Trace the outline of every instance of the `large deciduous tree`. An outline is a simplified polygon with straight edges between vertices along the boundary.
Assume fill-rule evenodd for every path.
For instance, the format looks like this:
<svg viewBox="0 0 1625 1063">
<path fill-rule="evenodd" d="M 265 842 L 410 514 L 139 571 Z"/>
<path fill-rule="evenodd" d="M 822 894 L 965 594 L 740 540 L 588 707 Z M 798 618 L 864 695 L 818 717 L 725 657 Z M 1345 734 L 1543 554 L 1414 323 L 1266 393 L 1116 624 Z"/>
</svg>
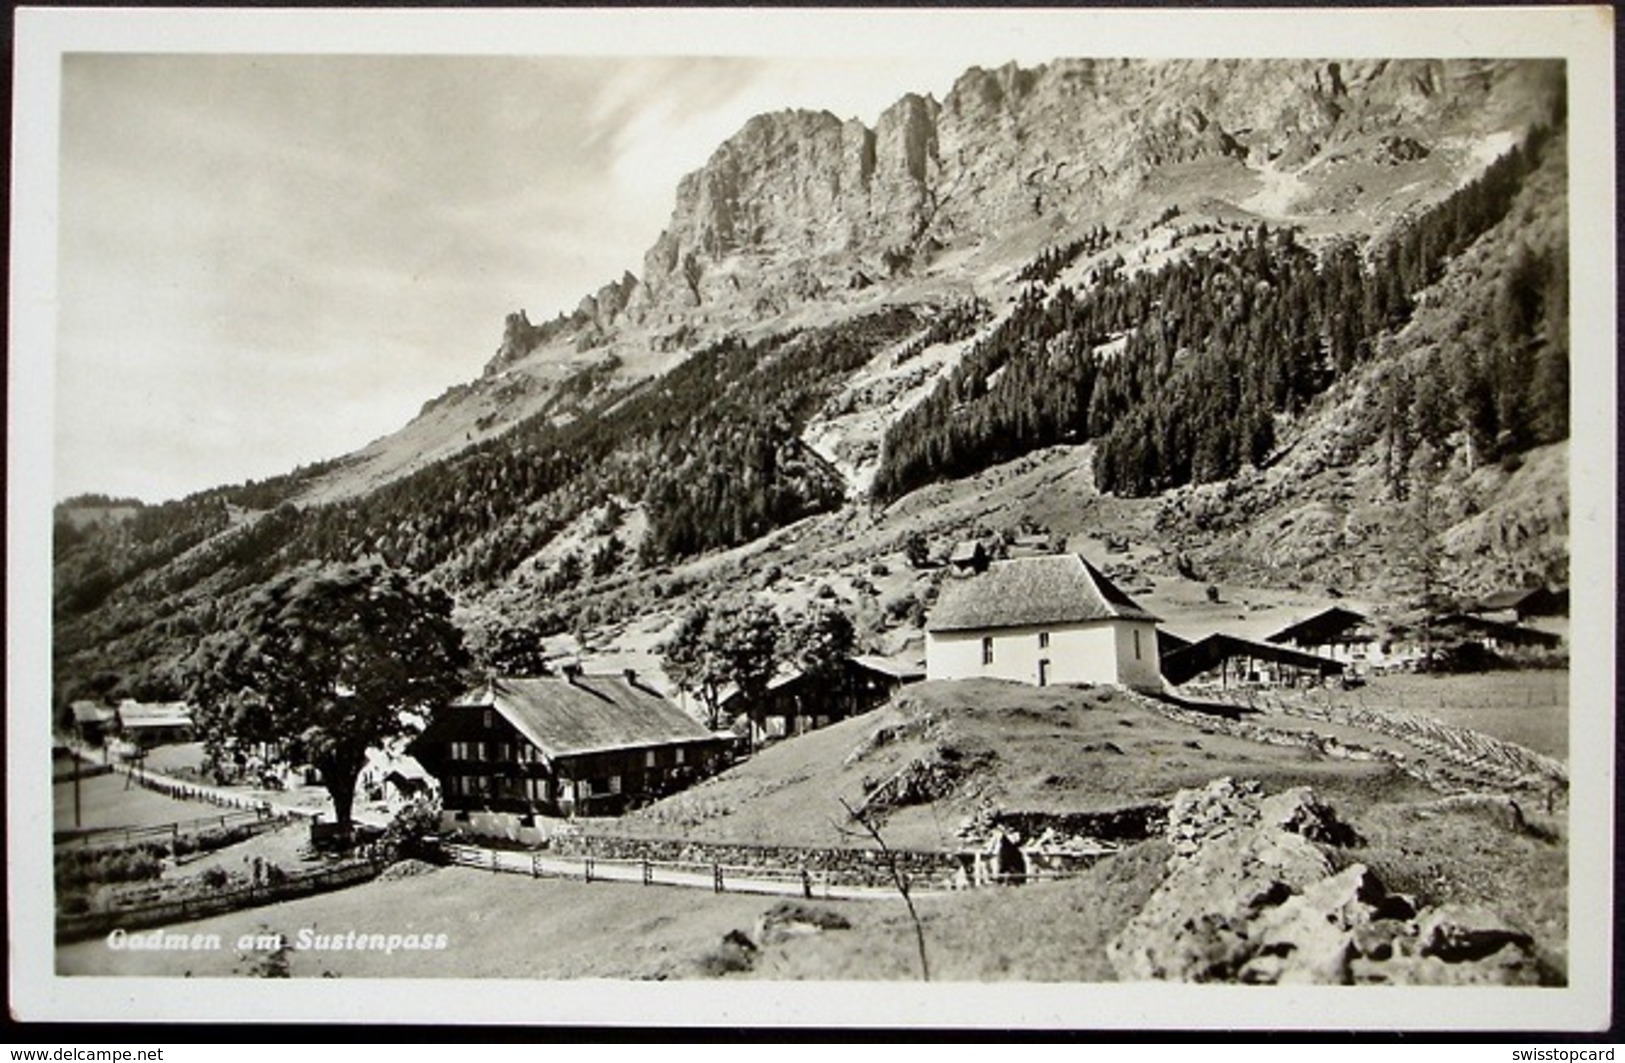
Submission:
<svg viewBox="0 0 1625 1063">
<path fill-rule="evenodd" d="M 722 694 L 729 685 L 735 686 L 746 705 L 763 693 L 777 666 L 781 623 L 770 606 L 744 598 L 696 606 L 683 615 L 674 634 L 662 647 L 662 661 L 668 675 L 679 688 L 698 697 L 705 708 L 707 726 L 715 731 L 725 723 L 721 709 Z"/>
<path fill-rule="evenodd" d="M 218 751 L 229 738 L 241 743 L 272 742 L 320 770 L 339 824 L 350 824 L 356 783 L 370 748 L 380 747 L 411 732 L 410 713 L 424 713 L 456 696 L 465 682 L 467 656 L 459 629 L 451 622 L 451 598 L 442 591 L 415 585 L 409 577 L 376 561 L 306 565 L 277 577 L 251 595 L 225 630 L 207 639 L 192 659 L 192 690 L 205 740 Z"/>
<path fill-rule="evenodd" d="M 845 612 L 827 603 L 817 602 L 805 613 L 794 614 L 782 627 L 781 655 L 790 660 L 806 674 L 819 680 L 828 680 L 839 672 L 854 650 L 856 633 L 852 620 Z"/>
</svg>

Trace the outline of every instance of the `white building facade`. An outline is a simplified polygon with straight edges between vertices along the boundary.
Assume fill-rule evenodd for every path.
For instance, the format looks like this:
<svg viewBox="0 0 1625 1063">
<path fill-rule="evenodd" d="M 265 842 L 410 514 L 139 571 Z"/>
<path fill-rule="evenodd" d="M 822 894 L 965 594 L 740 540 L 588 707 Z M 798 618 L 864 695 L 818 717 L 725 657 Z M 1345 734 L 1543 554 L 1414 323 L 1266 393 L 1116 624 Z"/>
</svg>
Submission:
<svg viewBox="0 0 1625 1063">
<path fill-rule="evenodd" d="M 1110 684 L 1157 691 L 1163 688 L 1157 647 L 1156 620 L 1080 556 L 1064 555 L 994 562 L 981 576 L 948 581 L 926 627 L 926 663 L 927 679 L 993 678 L 1033 684 Z"/>
</svg>

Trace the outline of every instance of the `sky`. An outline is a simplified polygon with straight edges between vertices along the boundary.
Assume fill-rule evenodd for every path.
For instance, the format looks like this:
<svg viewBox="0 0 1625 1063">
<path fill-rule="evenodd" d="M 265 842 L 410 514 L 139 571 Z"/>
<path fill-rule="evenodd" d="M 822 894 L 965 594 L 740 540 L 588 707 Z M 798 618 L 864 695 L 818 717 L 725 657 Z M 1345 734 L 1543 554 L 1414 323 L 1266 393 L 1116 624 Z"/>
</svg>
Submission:
<svg viewBox="0 0 1625 1063">
<path fill-rule="evenodd" d="M 215 485 L 260 479 L 354 450 L 402 425 L 430 398 L 477 375 L 499 343 L 505 314 L 523 308 L 537 321 L 574 308 L 582 296 L 632 270 L 671 216 L 677 182 L 755 113 L 795 106 L 823 108 L 870 123 L 906 90 L 944 95 L 971 58 L 939 55 L 912 59 L 235 55 L 68 54 L 61 61 L 55 499 L 93 491 L 156 502 Z"/>
<path fill-rule="evenodd" d="M 1581 11 L 1557 26 L 1551 13 L 1487 21 L 1424 13 L 1365 18 L 1330 11 L 1294 13 L 1291 32 L 1247 13 L 1118 14 L 1089 10 L 778 10 L 408 12 L 369 16 L 323 9 L 230 13 L 40 9 L 18 20 L 11 350 L 52 352 L 48 382 L 13 372 L 13 435 L 32 429 L 36 393 L 53 444 L 50 498 L 97 492 L 156 502 L 346 454 L 404 425 L 428 399 L 477 376 L 498 345 L 505 316 L 519 308 L 544 321 L 628 270 L 634 273 L 671 214 L 677 182 L 755 114 L 791 107 L 819 108 L 869 123 L 906 91 L 944 95 L 966 67 L 1040 63 L 1061 55 L 1309 54 L 1335 39 L 1345 54 L 1383 54 L 1442 44 L 1441 54 L 1523 54 L 1536 27 L 1558 52 L 1599 35 Z"/>
</svg>

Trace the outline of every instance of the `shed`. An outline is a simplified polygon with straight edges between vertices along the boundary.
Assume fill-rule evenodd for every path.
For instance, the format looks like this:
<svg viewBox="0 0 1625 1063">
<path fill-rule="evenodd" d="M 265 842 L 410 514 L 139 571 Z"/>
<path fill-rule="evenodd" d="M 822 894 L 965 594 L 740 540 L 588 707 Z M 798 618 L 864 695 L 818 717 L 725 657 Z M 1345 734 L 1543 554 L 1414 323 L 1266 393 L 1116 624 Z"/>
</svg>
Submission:
<svg viewBox="0 0 1625 1063">
<path fill-rule="evenodd" d="M 1164 677 L 1172 684 L 1182 685 L 1198 677 L 1217 671 L 1219 684 L 1226 687 L 1232 682 L 1275 682 L 1293 686 L 1306 674 L 1319 679 L 1343 673 L 1345 665 L 1340 661 L 1273 643 L 1256 641 L 1221 633 L 1215 633 L 1165 655 L 1161 663 Z"/>
</svg>

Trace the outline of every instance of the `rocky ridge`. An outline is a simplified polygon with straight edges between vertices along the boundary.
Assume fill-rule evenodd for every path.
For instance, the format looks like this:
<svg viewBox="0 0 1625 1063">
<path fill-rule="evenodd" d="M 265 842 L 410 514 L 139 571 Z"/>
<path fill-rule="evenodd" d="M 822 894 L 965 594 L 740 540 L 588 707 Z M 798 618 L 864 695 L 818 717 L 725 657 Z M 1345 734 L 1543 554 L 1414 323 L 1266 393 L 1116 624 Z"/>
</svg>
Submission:
<svg viewBox="0 0 1625 1063">
<path fill-rule="evenodd" d="M 671 220 L 644 257 L 642 278 L 625 277 L 585 300 L 570 321 L 670 329 L 700 309 L 708 319 L 780 313 L 804 302 L 923 268 L 944 251 L 979 247 L 1029 229 L 1040 246 L 1046 234 L 1098 220 L 1125 221 L 1158 208 L 1158 172 L 1202 166 L 1204 189 L 1239 206 L 1263 195 L 1288 213 L 1324 216 L 1359 209 L 1381 213 L 1380 191 L 1356 178 L 1367 169 L 1394 171 L 1446 187 L 1479 164 L 1484 132 L 1524 125 L 1538 117 L 1560 67 L 1493 61 L 1163 61 L 1064 59 L 1033 68 L 969 69 L 942 99 L 906 93 L 870 126 L 823 111 L 791 110 L 756 116 L 679 184 Z M 493 369 L 523 354 L 506 343 Z"/>
</svg>

